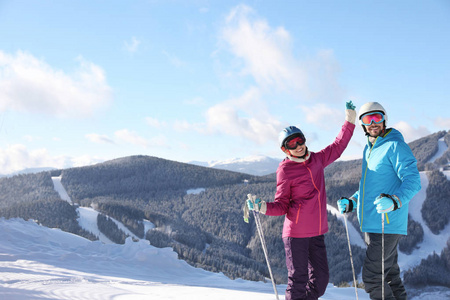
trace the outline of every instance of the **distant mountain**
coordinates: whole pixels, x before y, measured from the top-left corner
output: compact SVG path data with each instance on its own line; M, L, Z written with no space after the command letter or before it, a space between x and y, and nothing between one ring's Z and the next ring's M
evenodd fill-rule
M32 174L47 171L56 170L55 168L49 167L42 167L40 168L28 168L18 171L8 174L0 174L0 177L9 177L22 174Z
M235 158L226 160L222 160L207 162L193 161L188 163L196 165L218 169L226 170L236 172L249 174L258 176L262 176L270 174L275 173L278 166L282 159L278 158L273 158L265 156L250 156L245 158Z

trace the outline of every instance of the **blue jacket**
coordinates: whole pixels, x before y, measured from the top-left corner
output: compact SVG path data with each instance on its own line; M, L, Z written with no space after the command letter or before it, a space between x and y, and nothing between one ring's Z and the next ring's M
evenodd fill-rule
M361 180L359 185L359 189L353 196L357 201L357 212L361 230L362 232L381 233L382 229L381 215L377 213L375 205L373 203L378 196L382 193L395 195L400 199L402 206L398 209L385 214L385 228L384 232L390 234L407 234L408 216L408 203L421 188L420 177L417 167L417 162L410 148L404 141L402 134L395 129L390 128L383 137L379 136L372 145L369 141L365 147L363 155Z

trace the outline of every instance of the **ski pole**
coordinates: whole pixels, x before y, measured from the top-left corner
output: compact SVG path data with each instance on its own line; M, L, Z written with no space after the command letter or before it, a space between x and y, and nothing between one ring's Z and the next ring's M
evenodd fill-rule
M384 283L385 280L384 275L385 272L384 271L384 214L383 212L381 216L382 220L382 300L386 299L385 298L385 294Z
M256 204L254 198L251 194L247 194L248 198L253 204L254 209L253 212L258 233L262 246L265 257L269 271L273 287L276 297L277 300L279 300L278 294L273 276L268 256L267 248L266 245L263 230L261 224L259 213L259 205ZM248 223L249 213L249 209L247 205L248 204L244 204L244 220L247 224Z
M268 256L265 240L262 227L260 221L259 212L253 210L253 214L255 218L255 222L257 226L258 233L260 238L263 250L267 264L273 287L276 297L277 300L279 300L278 294L273 276ZM255 203L255 208L259 207Z
M351 264L353 276L353 280L355 289L356 299L359 300L358 296L357 285L355 274L354 266L353 261L351 247L349 236L348 228L347 223L347 218L345 212L344 215L345 225L347 237L349 250Z

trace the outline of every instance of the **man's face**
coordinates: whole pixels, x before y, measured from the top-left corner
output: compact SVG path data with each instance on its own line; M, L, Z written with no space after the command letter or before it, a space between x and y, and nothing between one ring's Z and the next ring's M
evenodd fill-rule
M372 138L373 137L377 137L382 133L383 129L383 124L384 122L377 124L373 123L370 125L364 125L366 130Z

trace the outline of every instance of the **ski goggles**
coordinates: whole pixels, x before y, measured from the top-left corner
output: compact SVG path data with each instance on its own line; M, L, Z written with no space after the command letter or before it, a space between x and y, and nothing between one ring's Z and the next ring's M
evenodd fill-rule
M285 142L285 148L290 149L288 150L293 150L297 148L297 146L301 146L305 144L305 139L299 136L297 137L295 137Z
M375 112L373 113L369 113L365 114L360 118L362 124L367 126L373 123L377 124L382 123L385 119L384 114L380 112Z

